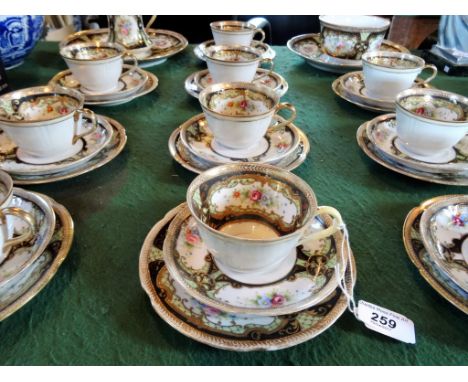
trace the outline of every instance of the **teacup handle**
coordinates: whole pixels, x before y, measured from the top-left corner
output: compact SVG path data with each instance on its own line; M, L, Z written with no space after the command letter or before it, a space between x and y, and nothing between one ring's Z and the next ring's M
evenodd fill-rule
M277 115L279 111L283 109L287 109L291 111L291 115L289 119L276 125L272 126L274 129L278 129L283 128L294 121L296 117L296 111L295 107L291 103L285 102L277 105L276 112Z
M433 80L436 76L438 72L437 67L433 65L425 65L422 70L429 69L433 71L432 75L430 75L427 79L423 81L423 84L426 84Z
M82 108L84 109L77 109L74 113L74 133L72 142L74 145L77 141L85 136L90 134L96 131L97 127L98 126L96 117L93 111L90 110L86 108ZM83 115L87 115L91 120L92 125L91 129L81 134L78 134L78 133L80 118Z
M305 233L303 237L300 239L299 244L300 245L312 240L317 240L328 237L332 235L340 229L343 224L342 218L339 212L335 208L327 206L321 206L316 208L318 209L314 212L314 217L318 215L325 214L332 216L333 220L332 225L323 230L317 232Z
M254 38L256 34L259 33L261 34L261 39L258 41L263 42L265 39L265 32L260 28L258 28L254 30L254 32L253 36Z
M153 24L155 21L157 17L157 15L152 15L150 19L146 25L145 29L149 29Z
M6 216L9 215L14 216L24 221L28 226L25 232L20 235L16 237L11 239L5 240L3 248L4 249L8 247L17 245L26 241L30 239L34 236L36 230L35 227L35 220L31 214L19 208L15 207L8 207L1 210L0 215L1 215L1 219L6 225Z
M138 61L136 57L131 53L127 51L124 53L122 58L126 56L128 56L132 61L133 59L133 64L131 68L126 72L121 74L120 78L119 79L125 74L129 73L130 74L136 71L138 67Z
M264 63L268 63L270 66L270 70L262 75L256 78L255 80L259 80L263 78L271 75L273 71L274 67L274 63L272 59L270 58L265 58L261 60L260 61L260 65Z

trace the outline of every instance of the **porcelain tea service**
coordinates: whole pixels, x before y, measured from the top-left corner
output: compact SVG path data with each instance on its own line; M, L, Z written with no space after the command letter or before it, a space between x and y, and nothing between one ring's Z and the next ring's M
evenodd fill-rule
M263 58L259 52L249 46L233 45L228 46L216 45L206 49L205 54L206 61L213 83L228 82L252 82L256 76L257 70L261 64L266 63L270 65L269 71L256 78L256 80L269 76L273 71L274 65L272 60L268 58Z
M127 56L133 60L133 66L129 71L135 71L138 66L138 60L122 46L115 43L102 42L91 43L72 44L65 47L60 50L60 54L67 64L76 79L80 82L82 91L91 95L111 93L118 90L119 81L122 75L123 63L123 58Z
M237 45L250 46L254 37L259 32L261 35L260 43L265 39L265 34L263 30L248 22L230 20L228 21L220 21L212 22L210 25L214 40L216 45Z
M288 109L292 114L288 120L275 126L276 130L295 120L296 112L294 106L288 103L280 103L278 95L271 89L262 85L238 82L239 83L224 83L212 85L206 88L200 93L199 100L209 126L214 136L213 145L221 152L228 150L244 150L248 151L256 147L270 126L273 117L280 109Z
M422 83L423 85L427 84L437 76L437 68L433 65L426 65L424 60L417 56L411 54L394 52L381 52L375 51L365 53L362 57L365 88L368 96L377 99L383 99L393 101L399 92L412 88L418 75L425 69L430 69L432 73L429 78L425 79Z

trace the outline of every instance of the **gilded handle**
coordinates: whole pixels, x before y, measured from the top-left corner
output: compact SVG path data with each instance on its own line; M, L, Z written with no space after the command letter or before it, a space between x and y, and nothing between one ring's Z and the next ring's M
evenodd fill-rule
M422 70L428 69L432 70L432 74L425 80L422 82L425 84L427 84L435 78L438 72L437 67L433 65L425 65Z
M74 114L74 133L72 141L73 144L76 144L77 141L85 136L90 134L96 131L97 127L98 126L96 117L93 111L90 110L86 108L82 108L84 109L77 109ZM82 116L83 115L87 115L91 120L91 125L92 123L91 129L90 129L85 132L81 134L78 133L79 128L81 124Z
M332 225L324 229L317 232L307 233L300 239L299 244L300 245L312 240L317 240L328 237L332 235L339 230L343 223L342 218L339 212L335 208L326 206L321 206L316 208L318 209L314 212L314 217L318 215L325 214L332 216L333 220Z
M265 33L262 29L258 28L254 30L254 32L253 36L254 38L256 34L260 33L261 35L261 39L258 41L263 42L265 39Z
M280 110L286 109L290 111L291 115L289 119L273 126L274 129L278 129L283 128L294 121L296 117L296 109L291 103L285 102L284 103L280 103L277 107L276 112L277 115Z
M274 67L274 63L272 59L268 58L265 58L260 61L260 65L264 63L268 63L270 66L269 71L256 78L256 81L271 75L273 71Z
M14 216L24 221L28 226L25 232L18 236L11 239L5 240L3 250L9 247L17 245L31 239L34 235L36 230L35 227L35 220L31 214L19 208L15 207L8 207L1 210L2 220L6 221L5 217L9 215Z

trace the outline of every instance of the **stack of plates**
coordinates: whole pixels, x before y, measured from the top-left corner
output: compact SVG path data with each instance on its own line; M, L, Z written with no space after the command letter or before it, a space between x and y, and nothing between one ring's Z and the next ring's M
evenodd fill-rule
M17 188L13 188L13 197L8 207L18 207L32 215L36 223L36 229L35 238L13 247L7 257L0 264L0 321L14 313L34 297L52 278L68 254L73 240L73 221L66 208L46 196ZM11 224L11 235L15 232L19 232L24 223L13 216L9 222L9 229Z
M150 55L146 57L138 59L139 66L144 68L149 67L163 63L170 57L180 52L187 47L188 43L187 39L180 34L169 30L146 28L146 32L149 36L153 44ZM72 34L59 44L60 49L66 46L76 43L82 43L96 41L107 41L109 32L108 28L102 28L104 29L85 30Z
M251 47L257 50L261 53L261 58L263 59L268 58L272 60L276 57L276 52L267 44L263 42L256 40L252 40ZM194 53L200 60L205 61L204 53L206 49L211 46L215 45L214 40L210 40L202 43L198 45L194 48Z
M109 93L105 93L99 94L95 93L91 94L82 88L79 82L72 74L70 70L66 70L58 73L48 82L50 86L58 85L66 88L75 90L81 93L85 100L85 104L95 106L113 106L123 104L145 95L153 91L158 85L158 79L155 75L140 68L133 70L131 65L124 64L122 75L119 80L119 85L116 91Z
M116 121L110 118L96 114L98 123L98 127L95 133L87 135L82 138L83 144L83 148L78 153L71 157L60 161L48 164L33 164L22 162L16 154L16 146L0 129L0 169L10 174L16 184L26 185L31 184L49 183L78 176L91 171L100 167L111 161L123 150L127 139L124 127ZM83 118L85 124L90 122Z
M141 251L139 266L141 283L157 313L170 325L188 337L217 348L240 351L283 349L309 340L329 328L346 310L346 299L338 286L337 280L345 276L348 287L351 285L349 267L345 274L336 275L335 264L339 263L345 270L344 258L354 260L351 253L345 253L347 246L343 244L344 236L339 232L324 241L313 241L297 247L297 255L294 266L285 277L268 284L254 285L232 280L218 269L196 229L194 221L185 205L181 204L155 225L146 238ZM333 218L326 216L322 220L317 217L313 225L319 229L331 224ZM171 223L177 214L181 214L180 225Z
M443 297L468 315L468 195L449 195L435 198L425 201L419 206L411 210L405 221L403 229L403 238L406 250L410 258L427 282Z
M297 127L292 122L283 129L275 130L274 124L284 122L283 118L277 115L272 118L274 122L257 148L246 152L236 150L230 153L220 152L212 146L213 135L207 124L203 112L188 120L173 132L169 140L169 149L173 158L184 167L192 172L199 173L211 168L224 164L236 162L255 162L271 164L284 169L291 170L295 169L305 160L310 148L307 136Z
M306 34L297 36L289 40L287 43L288 48L294 53L304 58L308 64L318 69L335 73L344 73L362 69L362 61L360 60L336 58L323 52L321 46L321 37L319 33L312 34ZM379 49L384 51L409 52L405 47L387 40L384 40Z
M387 168L410 177L430 182L443 184L456 185L468 185L468 136L466 136L443 157L431 158L426 158L410 157L399 150L399 142L396 132L396 121L395 114L385 114L361 125L357 132L357 140L360 147L368 157Z

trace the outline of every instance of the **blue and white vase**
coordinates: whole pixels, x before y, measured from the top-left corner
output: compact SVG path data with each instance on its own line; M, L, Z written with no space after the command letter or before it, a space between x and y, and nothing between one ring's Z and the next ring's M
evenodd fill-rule
M41 37L44 24L44 16L38 15L9 15L5 16L0 16L0 57L6 69L10 69L23 63L24 59L31 51Z

